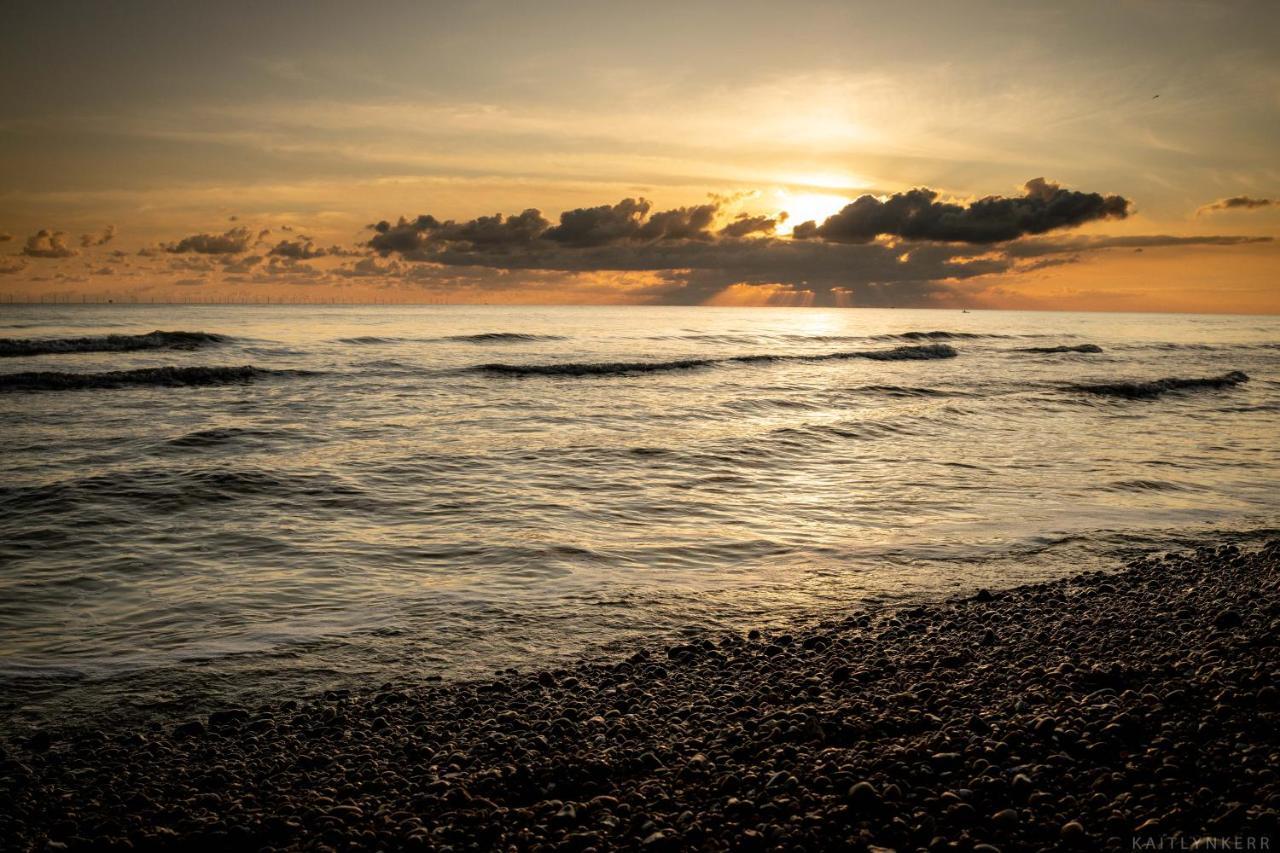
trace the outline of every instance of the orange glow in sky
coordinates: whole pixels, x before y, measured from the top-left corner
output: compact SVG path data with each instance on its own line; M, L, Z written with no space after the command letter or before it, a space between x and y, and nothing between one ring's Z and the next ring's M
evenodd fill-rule
M1193 3L1054 6L980 1L972 4L933 3L912 12L881 4L660 4L643 17L607 3L455 7L391 2L380 21L351 6L309 10L248 4L214 22L194 8L92 7L70 28L42 5L14 14L0 68L9 84L0 95L0 300L319 301L888 305L1248 312L1280 312L1280 174L1275 165L1280 59L1270 38L1280 20L1275 4Z

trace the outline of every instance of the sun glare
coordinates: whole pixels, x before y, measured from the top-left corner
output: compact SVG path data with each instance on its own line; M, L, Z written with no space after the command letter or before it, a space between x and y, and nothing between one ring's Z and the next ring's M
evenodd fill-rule
M778 190L779 207L788 214L786 221L778 226L778 234L788 234L800 223L812 220L820 224L827 218L840 210L851 201L847 196L818 192L797 192L785 190Z

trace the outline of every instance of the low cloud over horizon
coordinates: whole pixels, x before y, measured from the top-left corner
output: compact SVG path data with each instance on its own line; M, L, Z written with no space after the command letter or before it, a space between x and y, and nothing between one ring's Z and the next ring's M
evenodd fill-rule
M1254 198L1246 196L1237 196L1219 200L1201 207L1196 213L1201 214L1209 212L1227 210L1252 210L1269 207L1277 204L1276 199L1264 198Z
M1003 278L1082 263L1107 251L1248 246L1272 241L1265 235L1068 234L1084 225L1127 221L1135 206L1126 196L1070 189L1043 178L1027 180L1020 195L991 195L969 201L947 200L940 191L923 187L882 195L863 194L824 217L797 223L788 234L778 229L794 217L784 209L768 212L741 209L759 194L712 195L706 203L662 209L643 197L565 210L553 221L536 208L456 220L426 214L374 222L354 245L323 244L285 224L254 226L231 216L232 227L223 232L200 232L153 244L134 253L109 250L106 265L95 262L91 254L116 237L115 226L83 235L77 251L63 232L45 228L28 238L20 254L34 259L83 261L87 272L52 278L69 284L94 278L166 274L187 293L201 284L348 288L359 282L480 299L501 294L522 301L617 301L658 304L765 304L925 306L971 301L1000 290ZM0 269L7 274L32 273L25 264ZM1265 200L1248 199L1232 206L1257 206Z

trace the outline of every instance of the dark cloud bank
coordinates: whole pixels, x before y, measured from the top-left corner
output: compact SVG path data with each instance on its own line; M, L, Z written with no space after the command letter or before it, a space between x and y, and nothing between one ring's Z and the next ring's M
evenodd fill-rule
M561 214L558 224L551 224L536 208L508 218L498 214L463 222L441 221L430 215L373 225L369 247L384 255L398 253L411 259L434 260L441 255L457 251L481 254L582 249L676 241L715 242L773 233L781 218L740 216L719 230L713 230L721 210L721 202L654 212L645 199L625 199L617 204L575 209ZM810 221L795 226L793 239L840 243L870 243L883 236L907 240L970 244L992 244L1108 218L1125 218L1131 205L1126 198L1066 190L1041 178L1027 182L1024 196L1010 198L990 196L964 206L938 201L938 192L917 188L882 200L870 195L862 196L820 224Z
M656 301L699 303L732 284L773 285L815 291L817 302L831 302L839 292L856 304L921 304L963 279L1071 262L1078 253L1096 249L1200 243L1240 243L1244 238L1179 238L1165 237L1052 239L1034 237L1095 221L1126 218L1132 204L1121 196L1079 192L1036 178L1016 197L990 196L965 205L941 201L936 191L918 188L882 199L864 195L821 223L797 224L790 239L776 236L775 229L786 217L740 215L724 224L722 201L655 212L644 199L626 199L616 204L565 211L554 224L533 208L507 218L499 214L458 222L425 215L374 224L367 247L382 256L446 266L521 270L658 272L663 280L650 296Z
M865 194L822 222L800 222L786 238L775 233L787 215L732 214L732 200L716 198L705 204L656 211L644 198L564 211L554 223L533 207L515 215L496 214L459 222L426 214L368 225L372 236L358 249L317 245L309 236L291 235L272 243L269 231L238 225L223 233L197 233L140 253L169 255L171 264L200 273L219 269L234 276L308 283L365 277L397 279L423 287L473 286L506 289L554 284L556 273L644 273L624 280L632 299L681 304L701 303L734 284L811 292L813 304L922 305L945 299L967 280L1070 263L1093 251L1193 245L1236 245L1270 240L1266 237L1208 236L1088 236L1051 234L1088 223L1128 217L1132 203L1121 196L1075 191L1039 178L1026 182L1022 196L989 196L966 204L943 201L935 190L919 188L881 198ZM62 232L43 230L26 240L24 256L60 259L78 254ZM1213 208L1266 206L1270 200L1241 197L1214 203ZM361 260L325 271L307 262L360 255ZM99 246L115 236L110 226L99 235L84 235L82 247Z

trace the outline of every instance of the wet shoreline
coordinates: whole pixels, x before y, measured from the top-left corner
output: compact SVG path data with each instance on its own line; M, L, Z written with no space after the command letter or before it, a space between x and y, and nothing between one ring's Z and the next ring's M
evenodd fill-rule
M598 849L1127 849L1148 839L1189 846L1200 838L1277 838L1280 603L1280 540L1252 552L1227 545L961 600L849 615L787 633L728 635L669 647L639 649L628 658L478 682L327 694L312 701L228 709L162 729L46 731L3 748L0 835L6 850L133 846L171 848Z

